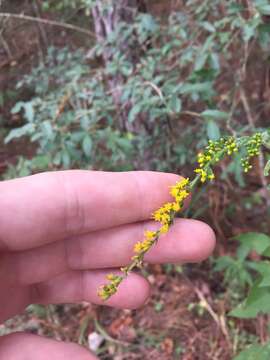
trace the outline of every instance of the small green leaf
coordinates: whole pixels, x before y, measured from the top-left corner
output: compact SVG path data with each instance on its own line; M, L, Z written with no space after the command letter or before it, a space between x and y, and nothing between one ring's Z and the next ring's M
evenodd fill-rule
M218 126L215 121L211 120L210 119L207 123L207 134L209 139L214 141L219 139L220 137L220 131Z
M24 106L24 102L20 101L18 102L17 102L11 110L11 114L16 114L20 112Z
M202 27L206 30L211 33L214 33L216 30L214 26L209 22L208 21L204 21L203 23L202 21Z
M134 105L130 111L128 115L128 120L129 122L133 122L135 119L137 115L137 114L141 112L142 108L141 104L140 103L135 105Z
M270 287L260 287L260 281L259 279L251 289L247 298L245 302L230 312L230 316L241 318L254 318L261 313L266 314L270 314Z
M69 168L71 163L71 159L69 154L67 150L63 150L61 154L62 159L62 163L65 169L68 169Z
M12 140L16 138L19 138L23 136L32 134L35 128L33 124L27 124L23 126L22 127L11 130L7 137L5 139L5 144L6 144Z
M260 5L258 5L257 8L260 13L264 15L270 15L270 5L264 4Z
M203 52L205 53L201 54L198 55L194 65L194 70L196 71L200 71L205 65L208 59L209 55L209 53Z
M90 156L92 148L92 140L89 135L86 135L83 140L82 146L83 148L84 153L86 156Z
M50 140L53 139L54 135L54 134L51 122L47 120L41 123L41 127L43 134L46 138Z
M193 83L195 84L190 83L186 83L181 86L180 91L183 94L203 93L206 92L212 92L212 83L210 82L205 82L203 83Z
M28 103L24 103L25 116L28 122L33 122L35 113L34 110L32 102L26 102Z
M268 160L265 166L264 170L264 174L265 178L267 176L269 176L270 168L270 160Z
M50 157L46 155L38 155L34 157L33 157L31 161L32 161L32 166L35 168L40 170L47 169L50 163Z
M252 232L248 233L241 234L235 237L240 243L241 241L241 247L245 247L247 248L249 252L253 250L255 250L258 254L262 255L265 250L270 246L270 237L265 234L261 233Z
M212 119L219 119L226 120L228 118L228 114L225 112L214 109L208 109L210 110L206 110L201 113L201 116L205 118Z
M255 359L262 360L269 360L270 358L270 343L263 345L258 345L256 344L252 345L240 353L240 354L233 358L233 360L257 360Z
M264 257L270 257L270 246L268 247L267 248L262 254Z
M145 14L141 15L141 20L143 28L147 31L152 32L156 31L156 30L158 27L157 23L152 15L148 14Z
M178 95L173 95L170 100L168 105L169 105L170 110L174 113L179 113L181 111L181 107L182 105L181 100L176 96Z

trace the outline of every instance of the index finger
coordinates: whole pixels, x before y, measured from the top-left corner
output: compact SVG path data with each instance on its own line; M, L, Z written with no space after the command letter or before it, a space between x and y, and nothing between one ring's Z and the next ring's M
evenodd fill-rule
M149 219L153 211L166 202L171 200L168 189L172 185L179 180L179 176L173 174L141 171L116 173L92 171L69 170L56 172L44 173L24 178L0 182L0 250L22 250L40 246L44 244L63 239L67 237L125 224Z

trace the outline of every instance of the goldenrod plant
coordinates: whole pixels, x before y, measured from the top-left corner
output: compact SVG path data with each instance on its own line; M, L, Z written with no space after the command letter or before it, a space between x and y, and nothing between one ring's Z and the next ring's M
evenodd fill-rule
M167 233L174 222L175 217L183 208L185 200L192 192L198 183L202 183L215 180L215 175L212 166L219 162L226 156L231 156L241 150L241 162L244 172L247 173L252 167L251 162L252 158L259 155L263 145L268 146L269 138L269 131L264 132L257 132L252 135L238 138L232 136L214 141L210 140L207 146L203 152L198 153L197 158L197 167L194 171L195 175L194 179L183 178L171 187L170 191L173 201L165 204L152 214L152 218L160 224L159 229L155 231L145 230L143 241L136 242L134 249L134 255L131 259L131 263L128 266L121 268L123 275L108 274L106 279L110 282L102 286L98 291L99 296L105 301L117 292L119 286L124 278L135 268L142 267L145 255L157 242L162 235Z

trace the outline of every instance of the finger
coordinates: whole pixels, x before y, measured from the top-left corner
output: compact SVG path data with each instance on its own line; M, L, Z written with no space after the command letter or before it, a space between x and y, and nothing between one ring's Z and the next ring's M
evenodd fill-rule
M133 254L134 245L137 241L141 241L144 233L144 229L155 229L159 224L151 222L142 222L122 226L106 230L99 231L69 239L65 241L61 241L38 248L16 253L9 253L8 255L0 257L0 269L5 276L5 280L9 279L10 283L17 283L26 285L47 280L70 269L76 270L115 267L120 267L128 264ZM215 236L211 228L206 224L200 221L185 219L177 219L167 235L161 236L158 242L145 256L145 260L151 263L173 263L198 262L208 257L213 250L215 243Z
M28 288L24 286L20 286L17 284L12 286L4 277L1 277L0 280L0 324L6 320L17 314L22 312L29 303L30 301ZM0 355L0 359L2 359L1 357Z
M89 302L102 305L106 305L118 308L131 309L137 308L143 305L149 296L150 290L148 282L141 276L134 273L130 274L127 278L122 281L116 294L112 296L109 300L105 302L99 297L97 293L100 286L106 283L106 275L109 273L118 273L120 272L110 269L104 270L74 271L70 271L46 282L40 283L32 286L32 302L46 304L55 303L70 303L86 301Z
M16 333L0 338L0 358L6 360L21 360L23 359L32 360L98 360L99 359L84 348L72 343L65 343L30 334L20 333Z
M0 183L0 230L0 249L21 250L39 246L48 243L76 234L88 232L119 225L149 219L154 210L170 199L168 192L168 187L180 179L177 175L151 172L129 172L115 173L88 171L62 171L64 172L46 173Z
M134 252L133 248L136 242L143 240L144 230L156 230L160 225L153 222L144 222L142 223L132 224L108 230L83 235L77 238L68 240L66 246L66 252L69 266L73 269L85 269L94 268L117 267L128 264ZM191 219L176 219L175 223L167 234L160 237L156 245L153 246L145 256L145 260L150 263L173 263L198 262L203 260L209 256L213 250L215 245L215 235L212 229L208 225L203 222Z

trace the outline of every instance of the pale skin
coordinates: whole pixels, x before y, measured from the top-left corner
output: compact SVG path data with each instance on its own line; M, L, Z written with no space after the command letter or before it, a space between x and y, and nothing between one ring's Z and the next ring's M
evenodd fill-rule
M86 171L64 171L40 174L20 179L0 182L0 323L24 310L26 306L33 303L46 304L71 303L85 301L97 304L105 304L97 295L97 288L104 283L106 274L119 271L119 267L127 265L133 253L133 245L142 238L145 229L153 229L157 226L150 218L154 210L171 200L168 187L175 184L179 179L178 175L152 172L135 172L117 173ZM210 255L215 245L215 236L210 227L202 222L189 219L178 219L169 233L161 237L159 241L146 256L145 260L150 263L181 263L202 261ZM0 359L11 360L77 360L93 360L97 358L85 349L73 344L63 343L29 334L19 333L0 338ZM150 286L146 279L137 274L132 274L120 285L119 292L105 303L113 307L134 309L144 305L150 295Z

